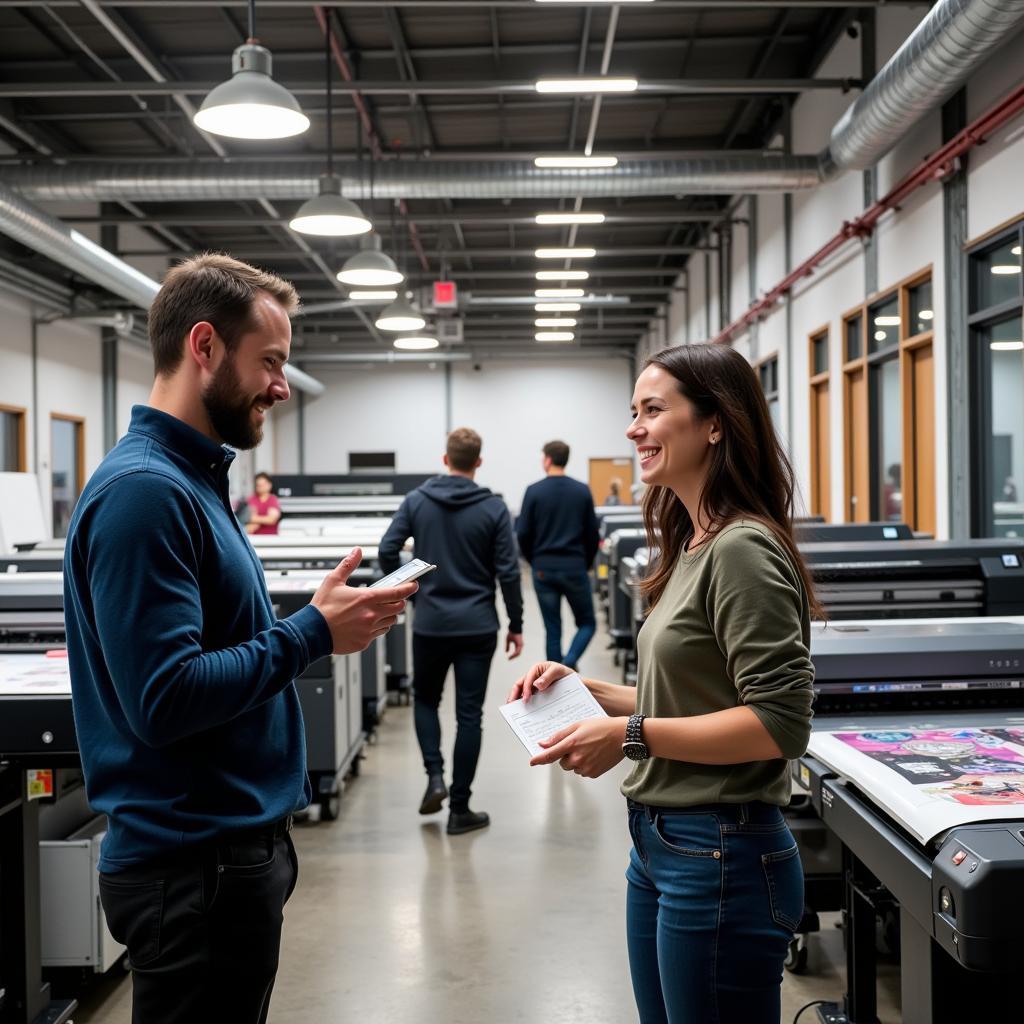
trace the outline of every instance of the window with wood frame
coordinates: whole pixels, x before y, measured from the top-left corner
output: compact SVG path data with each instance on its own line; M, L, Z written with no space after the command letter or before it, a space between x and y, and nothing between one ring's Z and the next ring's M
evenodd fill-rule
M26 409L0 404L0 472L27 472L26 445Z
M935 534L935 475L933 333L933 304L930 268L877 295L843 317L843 378L846 520L859 522L874 521L906 522L916 531Z
M968 249L969 330L972 409L972 533L976 536L1024 538L1024 333L1024 219L1002 227Z
M768 357L754 366L758 375L768 406L770 415L777 434L781 434L779 391L778 384L778 354Z
M85 422L83 418L59 414L51 414L51 499L53 534L55 538L66 537L75 505L84 485L85 469Z
M826 521L831 521L830 489L831 485L830 458L830 370L829 329L825 327L809 336L810 420L811 471L810 492L810 514L823 516Z

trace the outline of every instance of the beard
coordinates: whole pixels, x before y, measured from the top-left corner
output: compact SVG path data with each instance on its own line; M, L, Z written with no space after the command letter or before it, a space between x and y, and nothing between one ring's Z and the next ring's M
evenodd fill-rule
M258 403L268 409L273 405L273 400L262 397L252 398L245 394L232 357L227 355L215 373L208 387L200 396L215 431L222 440L235 449L246 450L254 448L262 441L263 433L262 425L253 421L253 406Z

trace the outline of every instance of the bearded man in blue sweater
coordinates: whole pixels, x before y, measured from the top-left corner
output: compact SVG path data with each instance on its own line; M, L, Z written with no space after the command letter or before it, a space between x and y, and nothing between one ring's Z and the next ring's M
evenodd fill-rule
M148 315L156 375L148 405L134 406L128 431L102 462L78 499L64 555L65 613L76 725L89 802L109 820L99 863L101 900L112 934L128 947L133 973L133 1024L195 1024L200 1021L264 1024L277 968L284 906L295 884L298 868L289 831L293 812L309 804L303 723L293 679L320 657L361 650L393 625L416 584L387 589L351 588L346 581L362 557L357 549L328 575L308 606L282 621L274 615L260 563L230 505L227 476L235 452L259 444L267 411L290 396L284 372L298 297L291 284L226 256L206 253L169 271Z

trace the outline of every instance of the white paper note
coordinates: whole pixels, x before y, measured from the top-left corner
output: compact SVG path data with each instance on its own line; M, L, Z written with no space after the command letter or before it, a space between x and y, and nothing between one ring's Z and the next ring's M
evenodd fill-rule
M532 757L544 751L539 742L546 739L563 728L585 719L596 717L608 717L600 705L583 683L578 674L572 674L557 681L544 691L535 693L527 704L521 699L503 705L499 710Z

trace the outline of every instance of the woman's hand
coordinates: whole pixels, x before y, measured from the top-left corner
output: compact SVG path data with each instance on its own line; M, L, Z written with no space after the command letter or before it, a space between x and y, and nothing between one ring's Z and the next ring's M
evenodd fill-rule
M555 662L545 661L533 665L525 675L517 680L507 697L506 703L522 698L524 702L528 702L533 693L545 690L560 678L573 674L574 670Z
M561 730L539 744L546 749L530 761L531 766L553 763L557 760L563 769L588 778L596 778L608 771L625 757L622 750L628 717L585 719Z

